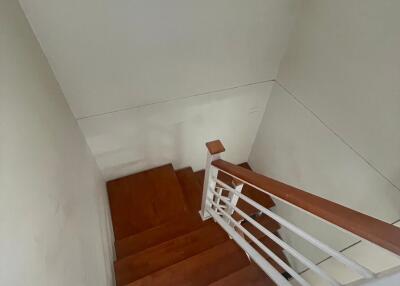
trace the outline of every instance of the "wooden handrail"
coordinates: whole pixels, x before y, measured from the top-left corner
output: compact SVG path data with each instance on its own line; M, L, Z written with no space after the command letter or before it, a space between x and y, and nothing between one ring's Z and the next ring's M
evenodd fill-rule
M355 234L360 237L372 242L400 256L400 228L338 204L288 185L239 166L232 164L221 159L212 162L212 165L227 173L268 192L273 195L316 216Z

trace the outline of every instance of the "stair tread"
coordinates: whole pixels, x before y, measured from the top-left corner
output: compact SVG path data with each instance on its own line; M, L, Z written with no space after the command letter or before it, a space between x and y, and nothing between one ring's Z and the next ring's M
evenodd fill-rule
M242 193L253 200L267 208L272 208L275 204L269 195L265 194L254 188L246 184L242 188ZM256 208L247 203L241 199L239 199L237 207L247 214L252 215L258 212ZM218 172L218 179L229 185L232 185L232 177L222 172ZM204 177L205 171L202 170L195 172L195 174L202 187L204 182ZM243 163L238 165L245 168L251 170L251 169L248 163ZM235 219L242 219L239 215L235 213L234 216Z
M170 164L108 182L107 185L114 230L116 240L115 245L118 260L114 263L117 286L128 285L132 286L155 285L192 285L196 286L213 284L218 285L247 285L270 285L265 282L268 278L255 266L248 267L250 263L245 253L233 240L229 240L227 235L220 227L211 220L203 222L198 213L201 207L202 187L201 183L204 179L204 172L194 172L190 167L175 171ZM279 256L286 261L282 249L261 232L245 222L245 227ZM268 208L274 205L272 199L249 186L245 186L242 192ZM266 216L256 217L259 222L272 232L276 232L280 225ZM256 209L239 200L238 207L250 215L257 213ZM232 185L232 178L219 171L220 179ZM265 256L279 271L284 272L269 257ZM245 163L241 166L250 168Z
M129 284L126 285L131 286L139 286L150 285L154 286L161 285L165 286L172 285L183 285L200 286L207 285L240 269L249 264L249 260L245 254L235 242L231 240L228 240L214 247L175 264L148 275Z
M159 244L195 230L210 222L203 222L198 214L194 214L192 215L185 215L177 217L163 224L146 230L142 232L125 238L115 242L116 255L118 259L137 253L145 249Z
M210 286L273 286L277 285L254 263L251 264L215 282L208 285Z
M170 164L107 182L107 186L114 230L116 240L132 235L161 224L178 215L186 210L186 208L181 187L171 164Z
M144 250L136 254L129 256L117 261L115 264L115 270L117 281L117 285L123 285L136 280L161 269L169 266L190 257L215 246L229 239L226 233L215 223L208 223L202 227L189 233Z
M242 226L270 250L282 260L287 264L287 259L284 253L282 248L276 243L262 232L250 223L246 221L242 223ZM268 255L260 248L247 236L242 233L241 235L251 244L253 248L254 248L275 268L282 274L286 271L280 266ZM279 224L272 222L271 223L272 219L264 215L255 219L257 221L275 235L280 238L280 236L276 228ZM241 233L240 231L237 232Z
M284 253L282 248L268 237L264 236L258 240L262 243L276 255L287 264L288 264L287 259ZM278 265L275 261L256 245L253 242L252 245L269 263L276 269L281 273L284 273L285 271L282 267ZM279 233L273 233L276 235L279 237Z
M176 171L177 178L182 188L185 200L188 207L189 211L196 213L200 212L201 206L202 192L202 188L199 182L196 177L196 176L191 167L186 168Z
M280 228L280 224L268 216L264 214L260 216L253 219L270 231L274 233ZM264 234L257 228L250 223L249 222L245 222L241 224L244 226L242 227L246 228L249 232L253 234L257 234L257 236L264 236Z

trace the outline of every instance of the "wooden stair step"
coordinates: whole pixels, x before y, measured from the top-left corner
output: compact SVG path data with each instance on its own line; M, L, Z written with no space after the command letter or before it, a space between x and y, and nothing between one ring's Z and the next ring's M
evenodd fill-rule
M115 236L116 240L138 233L163 223L185 211L186 207L181 187L171 164L163 166L121 178L110 181L107 184L108 193Z
M282 248L268 237L266 236L265 236L259 239L267 248L268 248L282 260L287 264L288 264L287 259L284 253ZM276 269L281 273L287 272L280 266L270 257L256 245L253 242L252 245L269 263ZM279 233L273 233L276 235L279 237Z
M215 223L209 223L194 231L158 245L144 250L134 255L129 256L117 261L115 264L115 269L117 285L123 285L136 280L163 268L167 267L215 246L229 239L226 233Z
M195 286L200 286L207 285L228 275L240 269L249 264L249 260L245 254L235 242L231 240L228 240L212 248L175 264L146 276L127 285L130 286L146 286L150 285L155 286L159 285L166 286L186 285Z
M116 254L118 259L137 253L145 249L159 244L195 230L203 226L204 224L213 223L212 221L203 222L198 214L191 215L185 215L177 217L161 225L149 229L142 232L117 241L115 243Z
M196 176L191 167L188 167L183 169L176 171L177 178L182 188L185 200L188 207L189 211L196 213L200 211L201 207L202 193L202 187L196 177Z
M281 227L280 224L268 216L263 214L264 215L259 216L253 219L263 226L268 230L274 233ZM254 235L259 236L265 236L259 229L254 226L249 222L243 222L242 225L244 228Z
M205 170L203 168L202 170L196 171L195 174L196 177L202 188L204 183Z
M209 284L209 286L273 286L277 285L254 263L251 264L213 283Z
M264 235L264 233L259 230L249 222L243 222L242 226L259 240L269 249L285 262L287 263L287 259L284 253L282 248L276 243L268 237ZM265 215L261 215L261 216L254 219L275 235L280 238L280 234L276 231L280 228L280 225L269 217ZM280 266L260 248L246 236L244 235L245 239L250 242L253 247L265 258L282 274L286 271Z

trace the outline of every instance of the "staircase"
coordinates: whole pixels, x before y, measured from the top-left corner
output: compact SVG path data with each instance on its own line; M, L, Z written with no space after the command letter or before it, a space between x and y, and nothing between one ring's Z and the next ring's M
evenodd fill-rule
M244 251L231 239L221 227L212 220L202 221L199 212L201 206L204 175L204 171L195 172L189 167L175 171L170 164L107 182L107 185L115 237L115 244L117 260L114 264L117 286L162 285L211 285L215 286L230 285L275 285L258 266L250 261ZM265 215L261 216L256 208L240 200L238 207L276 235L280 225ZM235 213L235 219L241 221L242 225L252 233L278 256L286 261L282 248ZM242 193L269 208L274 206L272 199L268 196L247 185L243 188ZM229 176L221 172L217 178L229 185L234 185L234 180ZM285 272L269 258L265 257L280 273ZM249 165L245 163L241 167L250 169Z
M400 229L390 224L252 171L247 163L235 165L220 158L225 149L222 142L218 140L206 143L208 149L205 171L194 172L190 167L175 171L170 164L111 181L107 184L115 238L117 260L114 265L117 286L164 285L274 285L285 286L298 285L302 286L323 285L339 286L344 285L384 285L397 286L400 278L400 269L375 273L355 260L350 258L269 209L275 206L270 196L336 227L376 245L400 257ZM357 274L358 280L350 284L342 283L333 275L305 256L279 237L278 231L281 225L333 259L345 269ZM307 267L321 282L312 284L288 264L284 251Z

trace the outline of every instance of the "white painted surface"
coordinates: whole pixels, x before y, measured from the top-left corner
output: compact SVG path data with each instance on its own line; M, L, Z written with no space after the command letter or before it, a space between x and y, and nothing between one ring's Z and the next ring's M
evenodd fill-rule
M398 53L400 46L400 35L399 1L312 0L304 2L288 51L282 61L277 81L303 104L300 104L283 89L275 87L249 161L255 170L311 192L391 223L400 218L400 192L394 185L400 186L400 134L398 126L400 119L400 60ZM278 212L325 239L338 249L344 248L356 240L326 227L321 223L298 212L278 204ZM317 261L324 258L295 237L285 234L287 239ZM377 266L381 265L380 260L376 260Z
M206 151L205 143L212 140L221 139L227 150L224 154L224 158L232 162L238 163L247 161L248 157L269 97L272 82L267 82L210 94L162 103L90 118L79 120L80 126L84 133L88 143L106 179L111 179L171 162L177 168L192 166L194 170L204 169L205 165Z
M282 62L278 78L279 82L312 110L331 128L381 172L400 188L400 131L399 127L400 117L400 59L399 55L400 45L400 1L394 0L379 1L373 0L306 0L287 54Z
M17 1L0 0L0 254L0 285L25 286L63 286L112 285L112 235L109 228L107 201L104 182L93 158L41 50Z
M376 273L384 272L393 269L400 270L400 269L395 269L400 266L400 257L394 255L366 241L362 241L362 242L348 249L343 252L346 256L350 257L359 263L366 266L372 271ZM346 284L357 281L359 277L332 258L331 258L318 265L327 272L336 277L339 282L343 284ZM307 271L301 275L314 286L325 286L326 284L310 271ZM398 286L400 280L397 280L397 283L387 282L389 284L375 284L378 285ZM400 222L395 225L400 227ZM371 285L375 285L372 282ZM384 283L385 281L380 282Z
M266 111L262 122L249 159L250 164L255 171L261 173L322 197L388 222L393 222L400 217L400 192L391 185L328 129L307 110L278 85L275 85L267 105ZM340 250L350 245L358 240L290 206L277 202L276 212L280 215L336 249ZM327 257L304 241L284 230L281 233L286 241L315 262L318 262ZM292 261L298 271L305 268L299 263Z
M378 278L374 281L358 281L347 286L396 286L399 284L400 278L400 268L396 266L396 268L390 270L386 272L381 273Z
M47 56L70 106L77 118L175 98L185 97L200 93L256 82L275 79L281 58L285 50L292 21L294 17L298 0L256 0L252 1L232 0L168 0L137 0L123 1L95 0L77 1L49 0L35 1L21 0L22 5Z
M212 217L207 211L207 207L211 207L211 201L213 201L214 196L212 192L208 191L211 189L215 191L216 183L215 177L216 179L218 175L218 170L210 164L215 161L221 158L221 153L211 154L207 148L207 152L206 163L204 169L204 178L202 190L202 197L201 204L200 215L203 221L204 221ZM222 189L219 191L222 192Z
M173 162L175 167L192 166L196 169L204 168L204 144L207 140L219 138L230 148L228 158L236 162L246 161L268 95L269 83L237 89L232 88L275 79L299 6L300 0L259 0L251 1L231 0L207 1L183 0L156 0L110 1L103 0L71 1L52 0L36 1L21 0L22 5L45 52L73 112L78 119L91 149L106 179L114 178L161 164Z

